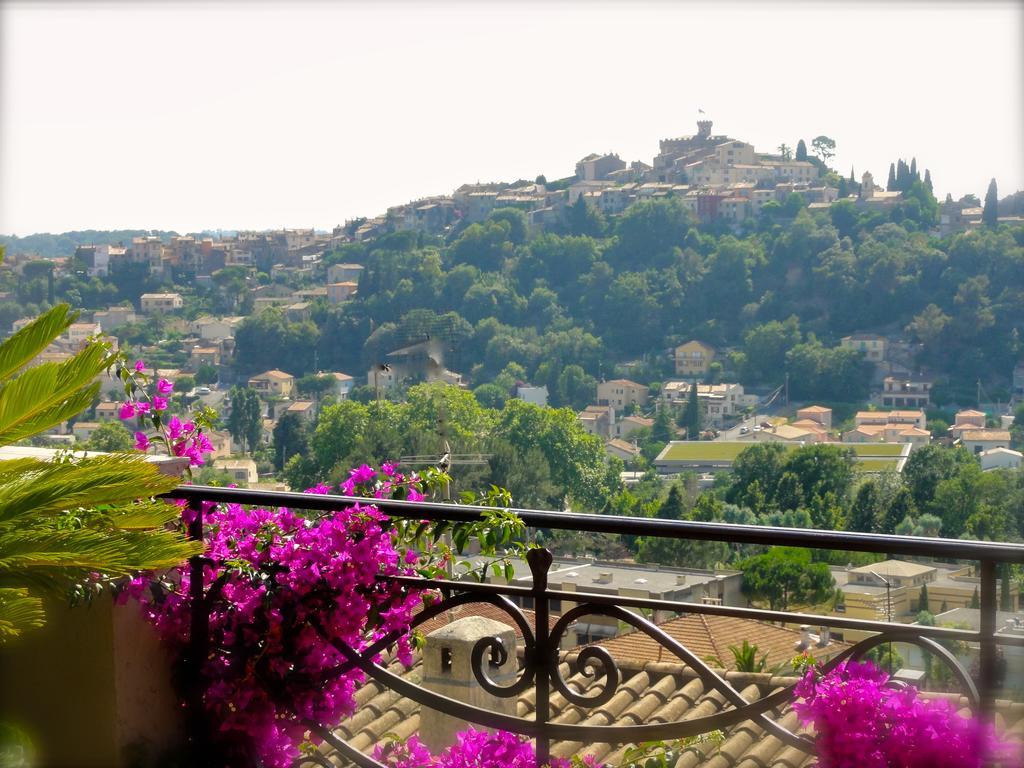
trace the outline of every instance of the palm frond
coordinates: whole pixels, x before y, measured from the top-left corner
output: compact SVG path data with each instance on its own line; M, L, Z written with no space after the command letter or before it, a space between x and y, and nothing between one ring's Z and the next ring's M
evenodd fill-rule
M19 586L28 586L50 591L59 591L72 582L86 579L95 574L111 577L126 576L142 570L158 570L173 567L202 551L202 543L188 541L183 535L160 530L132 531L89 529L9 530L0 533L0 582L7 584L15 577Z
M0 445L8 444L41 432L79 413L90 405L101 385L93 380L104 371L111 362L107 347L94 343L69 360L59 363L45 363L28 369L0 389Z
M51 516L69 509L123 504L169 491L178 483L177 478L160 473L157 467L140 455L126 454L109 454L84 458L72 463L16 460L16 466L6 466L15 462L0 461L0 524L11 523L27 517L37 518Z
M0 347L0 381L7 379L38 355L72 323L77 319L78 313L70 313L68 304L59 304L12 335Z
M19 588L0 588L0 645L21 635L25 630L42 627L45 622L45 614L42 600L29 594L27 589Z

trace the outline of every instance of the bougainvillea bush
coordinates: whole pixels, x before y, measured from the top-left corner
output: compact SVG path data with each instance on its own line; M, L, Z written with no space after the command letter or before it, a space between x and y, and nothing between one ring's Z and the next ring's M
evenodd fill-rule
M813 725L816 734L820 768L979 768L999 759L1005 765L1019 765L1006 746L998 741L992 728L976 719L961 717L947 700L924 700L912 686L888 687L889 675L869 662L848 661L823 675L815 666L809 667L795 690L794 708L805 725Z
M208 609L210 654L203 664L204 706L210 722L216 723L218 741L230 751L254 752L266 767L285 768L298 756L307 731L306 720L332 723L354 714L354 692L364 676L358 671L331 674L345 659L333 644L342 642L358 652L393 630L407 630L414 610L424 602L422 593L390 584L379 576L416 574L417 554L411 550L401 555L388 519L373 505L355 504L310 520L287 509L251 509L232 504L203 507L207 549L203 583ZM124 594L136 598L177 661L188 649L192 602L189 567L185 563L157 581L142 575L131 582ZM422 497L417 476L405 477L386 465L380 474L366 466L354 471L344 490L362 495ZM410 636L405 633L394 646L399 659L411 664ZM321 485L314 492L329 491Z

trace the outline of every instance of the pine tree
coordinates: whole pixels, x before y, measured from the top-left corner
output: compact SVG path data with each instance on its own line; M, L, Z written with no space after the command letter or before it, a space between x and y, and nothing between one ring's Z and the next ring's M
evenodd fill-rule
M672 424L667 407L662 407L657 410L652 428L651 435L652 439L660 443L667 443L672 439L673 435Z
M806 145L803 139L798 140L795 156L796 161L807 161L807 150Z
M685 416L685 423L688 439L695 439L699 437L701 426L701 420L696 382L694 382L691 387L689 398L686 405Z
M673 484L666 499L657 510L656 515L659 519L678 520L683 519L686 512L682 496L678 485Z
M886 191L896 191L897 189L896 169L894 164L891 163L886 187Z
M930 170L925 168L924 184L930 193L934 195L934 191L930 174Z
M872 533L878 530L880 522L880 501L877 484L871 479L861 485L852 504L846 526L847 530L868 533Z
M982 220L985 225L995 227L998 222L998 196L996 180L994 178L990 181L984 202Z
M918 611L930 611L928 591L927 588L927 584L923 584L920 593Z

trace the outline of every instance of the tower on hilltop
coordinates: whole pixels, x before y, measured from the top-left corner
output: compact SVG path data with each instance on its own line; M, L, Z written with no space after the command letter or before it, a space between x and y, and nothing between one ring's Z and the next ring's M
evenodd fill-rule
M698 131L697 138L701 140L705 140L709 138L711 134L712 122L713 121L705 119L697 121Z

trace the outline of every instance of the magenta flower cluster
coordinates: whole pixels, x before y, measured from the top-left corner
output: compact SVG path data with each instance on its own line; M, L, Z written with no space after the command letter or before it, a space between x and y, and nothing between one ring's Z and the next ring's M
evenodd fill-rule
M203 508L207 546L204 586L209 616L210 653L204 665L205 707L223 745L243 751L251 747L266 767L285 768L298 756L307 731L304 721L335 723L355 712L354 692L364 677L359 671L336 672L346 659L337 646L344 644L359 652L391 632L405 632L394 646L399 660L412 664L408 627L415 609L422 604L423 594L380 580L381 575L411 574L419 556L413 552L399 553L386 517L373 506L356 504L316 519L302 517L288 510L247 509L236 505ZM164 589L154 589L150 578L140 577L132 581L125 593L141 601L144 611L178 661L188 648L191 604L189 567L182 564L169 575ZM387 488L404 496L422 495L415 476L406 478L389 468L380 483L364 469L354 470L364 482L350 485L353 494L369 495Z
M816 667L810 667L796 688L794 708L803 723L813 725L816 734L820 768L980 768L996 757L1007 757L1007 749L996 738L993 729L976 719L961 717L947 700L923 700L912 686L888 687L889 676L869 662L861 663L849 661L822 675Z
M537 768L537 759L532 745L516 735L505 731L499 731L493 734L471 728L457 734L455 743L436 756L431 754L415 734L403 742L393 742L375 747L373 758L391 768ZM549 764L551 768L569 768L570 763L564 759L552 758Z
M211 452L213 447L208 438L194 421L181 421L176 415L164 423L162 418L168 407L168 395L173 392L173 383L160 377L155 384L155 394L147 399L137 396L140 391L136 388L128 389L129 397L120 407L118 413L120 420L127 420L136 418L149 420L158 431L153 435L139 430L134 433L136 450L147 452L156 441L163 442L174 456L189 458L190 466L199 466L203 464L203 454ZM133 366L136 376L145 379L145 363L139 359Z

